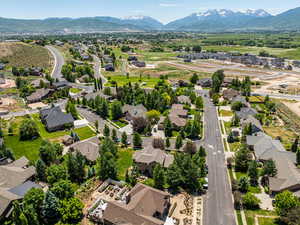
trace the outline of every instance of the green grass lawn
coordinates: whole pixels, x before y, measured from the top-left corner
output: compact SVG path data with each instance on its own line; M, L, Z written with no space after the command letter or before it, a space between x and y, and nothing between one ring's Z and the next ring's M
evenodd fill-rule
M232 111L224 110L220 110L220 116L223 117L228 117L233 116L233 112Z
M274 225L275 223L275 219L270 218L266 218L260 217L258 219L259 225Z
M225 121L223 122L225 127L226 133L227 134L229 134L231 130L231 123L232 122L228 121L229 122Z
M83 89L76 88L72 88L71 87L70 92L76 94L81 92L82 90Z
M133 162L132 155L133 157L134 150L130 149L119 149L118 154L117 166L118 172L118 177L120 180L124 180L125 178L126 170L132 166Z
M113 123L114 123L121 128L126 126L129 124L127 123L122 122L118 120L117 121L113 121Z
M28 141L20 141L19 134L19 127L21 123L26 117L16 117L10 122L13 128L14 136L8 136L7 133L8 124L4 132L5 136L4 138L6 146L12 150L16 158L19 158L25 155L29 160L34 161L38 159L38 151L43 139L51 140L56 141L55 139L57 139L66 135L70 134L70 130L66 131L48 132L40 120L38 113L31 116L36 123L38 127L39 131L41 137L37 139ZM78 135L81 141L82 140L95 136L95 132L89 128L91 127L86 126L81 128L75 129L74 130Z
M5 136L4 139L6 147L12 149L14 155L16 159L21 158L19 157L26 156L30 161L34 161L37 160L39 155L39 151L38 151L42 142L42 138L40 138L30 141L21 141L20 142L18 134L13 136Z
M246 176L247 176L247 173L239 172L234 172L236 173L236 177L238 181L241 177Z
M139 50L135 51L142 56L139 58L143 61L147 61L145 62L151 61L155 62L156 61L166 61L174 59L178 54L179 53L173 52L154 52Z
M276 216L276 213L274 211L260 210L245 210L246 219L247 223L247 225L255 225L255 215L273 216ZM263 223L266 222L270 222L270 218L269 220L262 220L262 223L258 223L261 225L269 225L269 223ZM270 223L273 225L275 225L275 223Z
M237 215L238 225L243 225L242 216L241 215L241 211L240 210L236 210Z

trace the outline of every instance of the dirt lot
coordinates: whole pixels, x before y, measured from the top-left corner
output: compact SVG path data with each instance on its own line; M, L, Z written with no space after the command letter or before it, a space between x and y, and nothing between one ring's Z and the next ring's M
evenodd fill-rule
M12 111L17 111L22 110L22 106L21 102L13 98L1 98L0 101L0 110L2 110L7 111L5 110Z
M282 101L283 103L284 104L292 111L299 116L300 116L300 102L296 101Z

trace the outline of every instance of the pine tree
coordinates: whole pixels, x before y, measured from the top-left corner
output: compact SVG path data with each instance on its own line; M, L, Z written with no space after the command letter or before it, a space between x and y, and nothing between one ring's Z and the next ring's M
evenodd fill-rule
M258 178L259 176L257 166L257 164L255 160L251 161L249 164L248 171L248 175L250 178L250 182L252 186L257 186L258 182Z
M46 222L47 223L54 223L58 221L60 217L59 210L59 201L51 191L47 191L42 207L42 216Z
M154 167L153 173L154 187L161 190L163 189L165 182L165 176L164 171L160 164L156 164L155 169Z
M199 156L205 158L206 156L206 152L204 147L202 146L200 146L198 152Z
M96 133L97 132L98 134L99 130L99 123L97 119L95 122Z
M105 124L104 128L103 133L105 137L109 137L110 135L110 131L109 127Z
M46 179L46 164L40 159L38 159L36 163L36 174L37 172L36 177L37 175L38 180L43 181L47 180Z
M167 136L166 141L166 147L169 148L171 144L170 145L170 140Z
M296 138L294 142L291 147L291 151L293 152L297 152L298 148L299 136L297 137Z
M115 140L115 142L119 139L117 137L117 133L116 129L113 129L112 132L112 137L111 137L114 142Z
M102 154L101 153L100 159L98 162L99 174L99 178L103 181L109 178L114 179L118 178L117 177L117 169L116 160L114 156L111 152L107 151Z
M296 153L296 159L297 165L300 165L300 150L298 149Z
M172 135L172 125L170 119L167 117L164 122L164 128L165 136L167 137L171 137Z
M142 140L140 135L136 132L135 132L133 136L133 146L136 148L141 148L142 146Z
M176 149L180 149L182 147L183 143L182 136L179 134L176 139L175 146Z
M123 132L122 134L121 141L123 145L127 146L127 136L126 132Z

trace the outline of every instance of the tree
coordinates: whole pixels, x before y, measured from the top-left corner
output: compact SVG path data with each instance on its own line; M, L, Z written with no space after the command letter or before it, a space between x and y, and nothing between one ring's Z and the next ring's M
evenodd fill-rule
M133 118L132 122L133 130L136 132L141 133L145 132L145 130L149 124L147 120L143 117L136 117L134 118Z
M299 136L297 136L295 140L294 141L294 142L291 147L291 151L293 152L297 152L298 148Z
M58 156L60 156L62 153L62 147L60 144L56 143L52 143L48 141L43 141L39 149L39 155L41 159L44 163L48 166L56 160Z
M117 134L117 133L116 129L113 129L112 132L112 136L111 137L113 141L117 142L118 139Z
M234 117L233 115L231 122L231 127L235 127L239 126L240 122L240 120L236 113L234 113Z
M123 132L122 134L121 141L123 145L127 146L128 142L127 141L127 136L126 132Z
M46 175L45 177L46 171L46 164L42 161L44 160L38 159L36 163L36 177L39 179L37 180L44 181L46 180Z
M234 199L234 208L238 210L238 208L239 210L242 202L242 193L238 191L234 191L233 195Z
M259 208L259 205L261 202L255 195L249 192L250 193L246 193L242 198L242 202L245 209L254 210Z
M223 70L219 70L215 72L212 76L212 87L211 89L212 93L219 93L220 91L221 86L224 80L225 74L224 76L224 72Z
M96 133L97 132L98 134L99 130L99 123L97 119L95 122Z
M57 198L61 200L64 199L68 199L74 196L74 187L72 183L68 180L59 180L58 182L54 183L50 190Z
M85 160L81 153L77 152L75 153L77 154L68 153L66 156L66 166L69 176L70 180L73 182L80 183L84 180L85 176Z
M152 124L157 123L159 121L160 117L160 112L156 110L151 110L146 113L146 114L148 121Z
M102 142L100 146L100 154L107 152L108 152L112 153L115 158L117 155L118 148L117 147L113 141L108 137L106 137Z
M285 216L281 216L280 219L280 220L285 223L283 224L294 225L299 225L300 223L300 206L297 206L297 207L290 209Z
M204 106L203 99L201 96L198 96L195 101L196 108L199 110L202 110Z
M243 146L236 152L235 157L235 169L236 171L245 172L248 170L248 164L251 157L248 150L246 146Z
M258 182L259 175L258 173L257 162L254 160L249 163L248 171L248 175L250 179L250 184L253 186L257 186Z
M238 101L237 101L233 103L232 102L231 109L233 111L240 111L243 106L242 102Z
M106 123L103 130L103 133L105 137L109 137L110 135L110 130L108 126L107 125Z
M185 145L183 149L185 153L192 155L196 153L197 150L196 145L195 143L189 140L188 140Z
M165 145L167 149L168 148L171 146L170 139L167 137L165 141Z
M67 104L66 105L66 112L71 114L74 119L78 119L79 117L77 110L75 106L72 101L68 100Z
M133 135L133 144L134 148L141 148L142 146L142 140L140 135L138 134L140 133L135 132Z
M71 197L73 198L62 200L60 203L61 207L60 205L59 211L61 215L61 219L63 223L72 224L77 224L82 219L83 215L83 211L82 211L84 207L83 203L77 198Z
M12 216L12 221L15 223L13 224L20 225L29 225L28 219L27 219L22 210L21 206L18 202L14 202L13 204L13 208L14 208Z
M51 185L60 180L65 180L67 177L67 172L64 166L62 165L58 165L54 164L52 165L46 169L47 182Z
M198 155L201 157L205 158L206 156L206 152L204 147L202 146L200 146L198 151Z
M23 120L20 126L19 131L20 140L31 140L39 137L39 133L38 128L36 124L33 120L29 119Z
M239 179L238 184L239 190L244 193L248 191L250 183L249 185L249 178L245 176L243 176Z
M162 150L166 149L165 148L164 140L161 138L154 138L152 142L153 149L154 148L158 148Z
M262 174L269 177L273 177L276 176L277 172L276 165L274 161L275 160L270 159L266 161L265 162L263 166Z
M195 72L190 79L190 81L192 84L196 84L199 79L199 77Z
M123 116L122 107L122 106L121 102L117 101L114 101L111 105L111 115L113 120L117 120Z
M26 193L24 197L23 202L26 205L31 205L35 211L36 213L40 214L41 210L41 208L45 195L42 189L38 188L32 188Z
M47 224L53 224L59 220L60 216L59 210L60 206L59 201L51 191L47 191L46 194L45 198L42 205L42 216Z
M109 178L114 179L118 178L117 177L117 168L115 156L110 152L109 151L105 151L105 152L101 154L97 164L98 164L99 178L103 181Z
M179 134L176 138L175 147L176 149L180 149L182 147L183 143L182 136Z
M197 52L195 53L200 53L202 51L202 47L200 45L196 45L192 47L192 51Z
M285 192L280 193L275 196L275 209L278 215L283 216L287 215L288 212L292 209L298 206L300 206L300 203L298 199L292 192L288 191L283 191Z
M161 190L163 189L165 182L165 176L164 171L160 164L156 164L156 166L154 168L153 173L154 187Z
M296 159L297 165L300 165L300 150L298 149L296 153Z
M172 125L170 120L168 116L164 121L164 132L166 137L172 137Z

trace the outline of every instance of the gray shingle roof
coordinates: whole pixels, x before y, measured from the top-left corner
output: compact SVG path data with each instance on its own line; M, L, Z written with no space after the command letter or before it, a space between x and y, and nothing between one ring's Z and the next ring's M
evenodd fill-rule
M100 155L99 152L99 144L100 142L98 137L96 136L80 142L75 143L70 146L70 148L75 150L79 152L84 156L90 161L95 162Z
M25 195L30 189L35 188L41 188L43 187L31 181L26 181L26 182L15 187L10 189L9 191L12 193L22 197L26 196Z
M45 122L48 129L57 128L55 127L61 126L66 124L70 124L74 122L74 120L71 114L67 114L63 113L60 107L53 107L53 108L41 110L41 114L42 118Z

